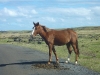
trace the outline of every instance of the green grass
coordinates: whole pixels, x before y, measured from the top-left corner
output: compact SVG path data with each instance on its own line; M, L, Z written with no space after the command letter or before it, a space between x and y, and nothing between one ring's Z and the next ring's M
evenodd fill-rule
M87 28L83 29L85 28L81 29L83 28L77 29L79 28L75 29L79 36L78 41L79 42L80 56L78 60L78 62L79 64L88 68L95 71L100 72L100 29L99 29L100 27L99 27L95 29L95 27L93 28L88 28L90 29ZM3 34L4 33L0 33L0 39L1 37L0 41L1 45L2 43L11 44L27 47L33 49L39 50L43 52L48 53L48 47L43 41L42 44L33 43L29 43L25 42L26 43L22 42L21 43L17 42L7 42L8 40L13 41L12 39L8 39L8 37L10 37L12 35L16 36L20 37L18 36L23 36L24 38L22 39L28 41L28 40L30 33L29 33L26 31L25 33L24 31L22 35L20 31L20 33L16 33L14 34L11 32ZM61 58L65 59L65 60L67 59L68 51L65 45L63 46L55 46L55 48L57 52L58 57ZM73 62L74 64L75 58L75 54L73 50L71 57L71 62ZM28 37L25 38L25 36L27 36L28 34ZM5 35L5 39L4 37Z

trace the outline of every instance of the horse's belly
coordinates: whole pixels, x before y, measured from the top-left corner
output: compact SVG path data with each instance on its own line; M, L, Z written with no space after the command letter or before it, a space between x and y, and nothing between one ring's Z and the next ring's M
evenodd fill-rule
M66 45L63 43L64 44L58 43L53 44L59 46Z
M67 44L70 40L70 34L68 37L68 34L61 34L59 35L57 34L54 39L54 45L63 45Z
M54 45L58 45L59 46L64 45L69 42L66 40L62 40L64 39L60 40L56 40L54 41Z

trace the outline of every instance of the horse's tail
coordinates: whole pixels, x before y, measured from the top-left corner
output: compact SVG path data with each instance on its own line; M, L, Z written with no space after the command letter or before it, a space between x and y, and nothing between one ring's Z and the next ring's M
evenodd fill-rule
M76 40L76 46L78 54L78 58L80 53L79 51L78 44L78 40Z

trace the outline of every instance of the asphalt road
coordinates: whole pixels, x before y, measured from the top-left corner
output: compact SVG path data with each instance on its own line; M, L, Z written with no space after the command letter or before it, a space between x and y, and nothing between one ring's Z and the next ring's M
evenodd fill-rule
M79 65L75 65L71 63L68 64L64 63L65 60L60 59L60 62L59 67L53 68L51 67L47 68L45 67L49 67L44 65L47 63L48 59L48 54L35 50L29 49L30 48L21 47L13 45L0 44L0 75L100 75L100 73L95 72ZM55 60L54 56L53 59L54 60ZM51 63L54 64L54 62ZM40 65L41 67L38 66Z

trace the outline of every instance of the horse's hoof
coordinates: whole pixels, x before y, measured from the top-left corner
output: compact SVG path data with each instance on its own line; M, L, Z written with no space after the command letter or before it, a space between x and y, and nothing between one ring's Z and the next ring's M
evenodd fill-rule
M50 62L47 63L50 64Z
M59 61L55 62L58 64L59 64Z
M78 64L76 60L75 65L77 65Z
M70 62L69 61L65 61L66 64Z

